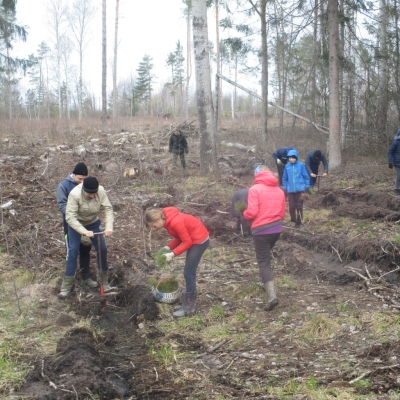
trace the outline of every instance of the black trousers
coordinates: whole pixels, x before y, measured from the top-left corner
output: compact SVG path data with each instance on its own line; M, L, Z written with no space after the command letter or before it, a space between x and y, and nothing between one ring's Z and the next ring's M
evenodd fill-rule
M271 251L274 246L279 238L281 233L274 233L276 234L258 235L253 235L253 239L255 248L256 256L257 261L261 278L263 284L273 280L271 265Z

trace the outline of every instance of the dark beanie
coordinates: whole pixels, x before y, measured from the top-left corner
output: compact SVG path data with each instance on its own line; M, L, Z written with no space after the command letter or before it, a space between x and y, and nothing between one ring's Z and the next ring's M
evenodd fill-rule
M321 151L319 150L315 150L314 152L314 156L316 159L320 159L321 157Z
M83 180L83 190L88 193L97 193L98 191L99 184L97 178L90 176L89 176Z
M72 172L72 173L76 175L87 176L88 174L88 169L86 165L82 162L81 162L77 164Z

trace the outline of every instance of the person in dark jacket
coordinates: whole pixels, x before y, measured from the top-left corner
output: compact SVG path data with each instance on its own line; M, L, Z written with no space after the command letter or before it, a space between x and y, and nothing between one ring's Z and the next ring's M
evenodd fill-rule
M282 147L277 150L277 151L273 153L273 156L275 160L278 172L279 180L279 185L282 186L282 179L284 168L288 161L287 155L288 151L292 150L294 148L292 147Z
M62 215L63 219L64 236L67 253L69 249L68 225L66 221L66 211L68 198L70 193L77 185L81 184L88 175L88 168L83 162L79 162L74 168L67 178L58 185L56 197L58 208ZM90 264L90 255L92 244L90 239L82 236L79 252L80 264L80 268L82 283L90 287L97 287L98 283L90 278L89 266Z
M248 194L249 188L244 188L246 189L241 189L235 192L233 196L231 201L231 205L230 216L236 218L237 222L236 227L237 231L242 232L244 237L248 237L251 233L251 229L245 217L244 219L243 213L237 205L244 205L247 209L248 199Z
M188 146L185 135L179 130L177 128L170 137L169 142L169 152L173 154L173 163L175 167L176 165L178 156L180 157L182 168L185 169L186 167L185 158L185 154L188 154Z
M322 176L325 177L328 173L328 163L324 153L319 150L313 150L308 153L305 161L305 165L308 172L310 176L310 186L312 187L315 185L317 178L320 163L323 162L324 172Z
M394 166L396 173L395 190L394 190L397 195L400 195L400 129L399 129L388 151L388 166L391 170Z
M288 152L288 158L289 162L285 167L282 180L283 184L282 189L288 193L289 207L289 211L292 223L294 224L295 228L302 228L303 214L303 203L302 194L310 188L310 177L303 163L298 160L298 151L294 149Z

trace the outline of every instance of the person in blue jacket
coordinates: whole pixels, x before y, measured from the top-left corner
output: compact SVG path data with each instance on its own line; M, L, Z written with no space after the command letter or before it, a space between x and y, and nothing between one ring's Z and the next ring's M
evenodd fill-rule
M289 209L291 220L295 227L296 228L301 228L303 217L303 205L302 194L310 189L310 177L304 164L298 160L298 154L297 150L293 149L288 152L287 156L289 161L286 165L283 173L282 182L282 189L288 193Z
M275 160L278 172L279 180L279 185L282 186L282 179L284 168L288 161L287 155L288 151L293 149L293 147L283 147L276 150L273 154L273 156Z
M320 163L323 162L324 172L322 176L326 176L328 173L328 163L324 153L319 150L313 150L308 153L308 154L305 161L305 165L308 172L310 176L311 186L312 187L315 185L317 178Z
M388 151L388 166L391 170L395 166L396 175L395 188L394 192L398 195L400 195L400 129L399 129Z

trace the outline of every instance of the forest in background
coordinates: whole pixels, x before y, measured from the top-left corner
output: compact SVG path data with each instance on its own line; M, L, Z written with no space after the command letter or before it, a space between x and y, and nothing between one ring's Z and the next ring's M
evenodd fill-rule
M235 82L244 77L250 82L262 85L262 59L265 54L268 62L267 81L268 99L274 99L275 104L324 127L329 125L329 102L331 95L329 85L329 73L331 66L329 55L329 9L334 2L338 10L338 40L340 115L340 136L343 149L347 140L361 135L374 143L390 142L399 125L400 113L399 85L400 45L398 28L399 8L397 0L381 0L374 2L358 0L273 0L224 0L208 0L209 12L217 22L216 42L210 42L211 72L228 76ZM18 27L15 22L17 18L14 0L2 0L0 10L1 28L0 118L5 119L78 119L101 116L100 105L84 83L90 71L82 70L82 60L88 39L87 32L93 20L94 4L93 0L77 0L70 3L64 0L48 0L49 27L53 30L53 41L49 43L42 42L37 51L26 60L11 58L10 52L17 40L29 40L29 28ZM170 71L170 79L164 86L156 88L151 51L143 57L133 77L114 77L115 82L107 92L107 111L112 118L123 117L170 115L176 117L187 117L196 112L194 82L192 26L192 1L183 0L183 11L187 19L187 31L182 33L182 39L186 38L186 47L178 40L175 48L166 53L166 66ZM262 112L262 101L225 83L219 89L219 114L231 118L247 114L255 116ZM293 117L288 126L284 110L269 107L269 116L279 117L277 133L295 125L297 118ZM25 93L21 91L20 80L24 73L29 77L30 87ZM70 64L74 52L79 54L79 66ZM119 0L106 2L108 7L115 7ZM113 61L117 65L117 52ZM261 47L265 38L266 48Z

